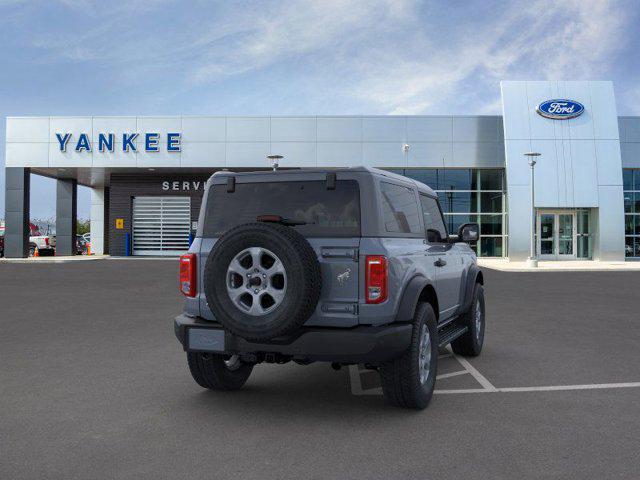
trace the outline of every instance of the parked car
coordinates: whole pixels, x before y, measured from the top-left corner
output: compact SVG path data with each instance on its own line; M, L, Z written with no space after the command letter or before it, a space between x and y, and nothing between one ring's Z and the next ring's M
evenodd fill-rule
M86 255L88 252L88 243L85 239L83 235L76 235L77 254L80 255Z
M51 256L55 254L55 235L51 235L50 233L42 234L38 226L37 226L30 222L29 252L29 256L33 256L37 248L39 255L44 256Z
M450 344L456 354L474 356L481 353L485 328L484 280L469 242L478 241L478 224L463 224L455 235L448 235L436 192L427 186L402 176L370 168L360 167L330 170L301 170L239 173L217 172L207 181L196 238L187 254L180 257L179 286L186 299L184 313L174 320L174 330L187 355L189 370L199 386L214 390L234 390L243 387L255 365L263 362L308 364L317 361L331 362L335 368L358 363L379 372L386 401L396 406L424 409L430 401L435 385L439 348Z

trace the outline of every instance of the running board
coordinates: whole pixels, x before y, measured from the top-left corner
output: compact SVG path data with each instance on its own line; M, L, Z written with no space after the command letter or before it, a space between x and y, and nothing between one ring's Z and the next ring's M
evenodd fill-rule
M439 330L438 334L439 342L439 349L449 344L456 339L468 331L468 326L460 326L452 323L447 325L443 328Z

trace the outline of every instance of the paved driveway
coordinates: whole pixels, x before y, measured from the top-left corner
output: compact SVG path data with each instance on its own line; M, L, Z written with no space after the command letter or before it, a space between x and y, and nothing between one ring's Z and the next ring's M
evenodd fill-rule
M640 272L508 273L485 270L489 320L483 356L466 362L442 351L436 395L429 408L419 413L384 406L375 375L355 368L334 372L326 365L258 365L244 390L226 394L204 391L191 380L182 351L173 335L171 318L182 309L176 285L176 261L106 260L55 265L0 264L0 467L3 479L169 478L337 478L563 478L637 478L640 467L638 444L640 425L640 321L638 290Z

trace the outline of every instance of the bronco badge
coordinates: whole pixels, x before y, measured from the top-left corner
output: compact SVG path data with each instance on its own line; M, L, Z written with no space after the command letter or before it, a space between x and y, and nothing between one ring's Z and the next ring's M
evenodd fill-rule
M337 279L340 286L344 286L345 283L350 277L351 268L347 268L343 273L337 275Z

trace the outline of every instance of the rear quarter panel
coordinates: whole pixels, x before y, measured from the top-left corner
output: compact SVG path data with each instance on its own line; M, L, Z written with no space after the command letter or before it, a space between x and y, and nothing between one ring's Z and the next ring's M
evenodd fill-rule
M366 255L385 255L388 260L388 298L384 303L371 305L365 303L365 287L364 280L361 284L360 324L380 325L394 322L405 289L411 279L416 276L423 276L430 282L434 281L432 277L433 273L426 269L425 255L425 244L423 239L415 238L363 238L361 241L360 258L362 278L364 278Z

